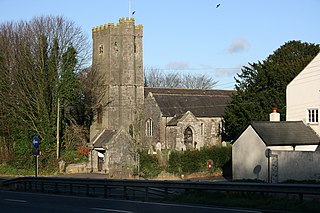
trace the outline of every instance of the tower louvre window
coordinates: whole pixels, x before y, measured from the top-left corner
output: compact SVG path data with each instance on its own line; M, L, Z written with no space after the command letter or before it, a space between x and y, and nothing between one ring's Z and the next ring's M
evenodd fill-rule
M99 55L103 54L103 44L100 44L99 47Z

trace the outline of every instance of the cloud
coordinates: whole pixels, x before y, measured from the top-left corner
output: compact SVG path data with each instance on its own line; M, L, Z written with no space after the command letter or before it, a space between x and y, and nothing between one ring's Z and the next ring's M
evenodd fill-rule
M214 75L217 77L230 77L235 75L235 74L240 72L242 67L243 66L237 66L239 67L229 68L216 68L214 72Z
M234 53L238 53L250 48L250 42L243 38L237 38L229 45L228 50L228 52L232 54Z
M199 63L200 69L211 70L215 68L211 65L209 64L200 64Z
M189 69L189 64L187 62L181 61L171 61L173 62L169 62L165 67L166 69L175 70L184 70Z

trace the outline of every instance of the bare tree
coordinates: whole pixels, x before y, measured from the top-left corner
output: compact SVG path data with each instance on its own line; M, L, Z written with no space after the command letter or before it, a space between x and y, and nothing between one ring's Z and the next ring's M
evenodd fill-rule
M176 72L170 72L172 73L164 74L164 82L163 87L176 88L177 88L181 87L183 82L182 81L181 76Z
M209 89L214 87L215 84L216 86L217 81L213 81L215 80L211 77L204 74L194 75L190 74L186 74L182 76L182 87L187 88L194 88Z
M160 70L158 68L152 67L144 67L145 84L150 87L162 87L164 84L164 77Z
M180 74L176 71L174 71L167 73L162 72L161 70L157 68L152 67L150 68L146 68L144 69L145 77L145 82L146 86L151 87L157 87L180 88L191 88L208 89L213 88L217 81L216 81L211 77L204 74L195 75L189 74L191 73L185 74Z

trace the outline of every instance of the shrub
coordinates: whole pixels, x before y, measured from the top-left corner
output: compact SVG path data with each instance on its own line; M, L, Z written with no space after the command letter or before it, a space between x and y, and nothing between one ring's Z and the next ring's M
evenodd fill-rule
M144 150L139 152L140 160L140 170L139 175L145 178L151 178L155 177L159 175L161 171L161 168L158 162L156 155L149 155L147 151L148 150Z
M89 148L86 146L82 146L77 148L77 153L78 155L88 157L90 152Z

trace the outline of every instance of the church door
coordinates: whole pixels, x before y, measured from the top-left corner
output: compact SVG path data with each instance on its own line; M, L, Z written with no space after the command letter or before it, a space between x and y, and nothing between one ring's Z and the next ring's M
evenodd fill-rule
M98 170L99 172L102 171L104 162L104 154L103 154L99 152L98 153Z

